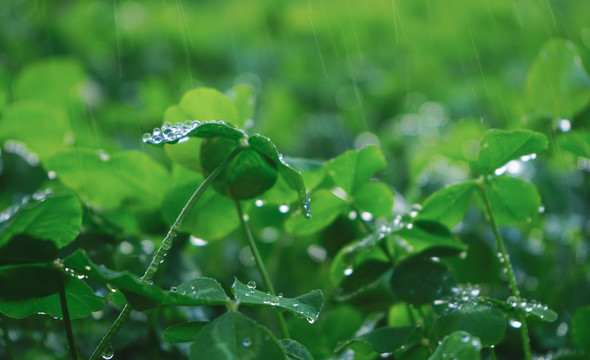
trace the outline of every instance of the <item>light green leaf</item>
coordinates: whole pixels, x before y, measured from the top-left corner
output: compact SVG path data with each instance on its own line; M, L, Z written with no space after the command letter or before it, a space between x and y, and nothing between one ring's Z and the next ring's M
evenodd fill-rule
M165 329L163 333L164 340L169 343L173 343L192 342L195 338L200 332L204 326L210 323L208 322L193 321L189 322L186 322L173 325Z
M474 191L476 191L478 185L471 180L466 182L454 185L438 190L426 199L416 219L421 220L430 220L438 222L451 229L459 223L465 215L471 203Z
M181 231L190 233L196 237L204 239L208 241L220 239L228 235L239 226L240 222L234 201L228 198L223 196L217 192L210 189L205 191L188 214L183 223ZM178 186L166 193L162 206L162 212L165 220L169 223L173 223L181 210L202 181L202 176L198 182L193 182Z
M411 227L405 227L393 233L395 242L399 252L398 259L402 259L420 254L427 253L431 256L451 256L467 249L467 246L461 242L458 238L451 234L447 228L438 223L427 220L415 220Z
M444 337L441 344L436 349L434 353L430 356L428 360L446 360L450 358L458 360L471 360L482 359L480 354L482 346L479 339L464 331L457 331Z
M527 93L530 106L536 114L548 115L555 119L565 118L571 119L590 103L590 76L584 66L579 50L572 42L560 39L554 39L549 41L544 45L527 76Z
M0 247L6 245L12 237L21 234L28 235L35 238L52 241L59 249L72 242L78 235L82 220L82 208L79 199L73 194L54 195L50 192L43 192L24 199L22 203L5 210L2 214L0 224Z
M29 150L38 155L41 161L61 151L67 149L67 134L70 130L67 117L63 112L43 103L37 102L18 102L13 104L4 112L0 118L0 140L15 140L24 143Z
M489 347L497 344L503 340L506 324L506 320L501 310L493 304L479 301L479 298L469 298L469 300L458 305L451 306L447 306L434 323L434 332L437 338L442 339L446 336L460 330L465 331L479 338L483 347Z
M319 316L323 301L323 296L321 290L315 290L311 292L295 298L286 298L282 296L263 292L256 289L256 284L251 282L247 285L240 282L236 278L231 288L234 293L235 299L244 305L266 305L287 310L301 317L308 319L309 322L314 322Z
M256 98L255 90L251 86L244 84L240 84L235 86L228 91L227 95L232 101L238 113L240 121L240 126L245 125L246 121L253 119L254 114L255 110Z
M235 126L239 127L244 126L234 105L230 99L220 92L214 89L202 87L190 90L184 94L180 101L179 106L188 117L183 120L197 120L201 121L222 120L230 123Z
M540 197L535 186L517 178L503 176L492 178L488 183L487 192L489 200L496 222L500 225L505 225L527 220L538 214L541 202Z
M42 102L63 109L68 109L72 101L79 98L79 91L86 79L85 71L80 63L74 59L62 58L47 58L30 64L23 69L18 75L14 83L14 90L15 98L19 100L33 100Z
M523 156L544 152L547 148L548 144L547 138L543 134L527 130L506 131L494 129L485 131L480 147L477 161L481 172L483 175L493 174L495 170L501 167L511 160L518 159Z
M294 235L306 235L314 233L330 225L348 206L346 202L332 193L331 191L324 189L320 189L313 193L312 192L311 201L313 205L313 216L308 220L302 213L295 214L285 221L285 226L286 231Z
M117 208L125 201L128 206L144 210L158 207L170 183L170 175L164 167L145 154L137 151L126 151L110 155L102 151L94 151L86 149L80 149L76 151L71 151L58 154L48 159L44 164L48 171L55 171L58 180L78 194L83 200L91 205L104 208Z
M390 216L393 210L394 194L390 186L383 182L368 182L360 185L353 195L353 201L359 211L372 214L373 218L380 217L385 217Z
M350 150L342 154L326 163L326 168L336 185L344 190L348 194L352 194L357 190L377 172L384 169L387 164L385 158L380 149L374 146L368 146L358 151L354 150Z
M287 357L274 336L268 329L256 323L241 313L231 311L222 315L203 328L199 333L191 346L189 360L208 360L212 359L221 360L256 360L260 359L287 360Z
M294 340L288 339L278 341L283 350L286 354L289 360L313 360L313 358L306 348L301 344Z

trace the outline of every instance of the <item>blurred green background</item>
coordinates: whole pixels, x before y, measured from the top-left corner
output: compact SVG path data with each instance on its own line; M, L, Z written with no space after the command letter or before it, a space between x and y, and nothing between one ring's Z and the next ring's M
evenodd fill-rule
M112 267L141 270L168 225L158 208L169 189L200 180L198 176L172 164L168 152L142 144L141 135L163 124L166 108L178 103L184 93L197 86L215 88L231 97L236 85L249 85L254 93L255 113L244 125L250 133L258 132L271 138L281 152L293 157L327 160L347 150L378 144L388 159L389 167L378 175L396 191L395 213L402 213L440 187L469 178L481 133L488 128L516 129L524 127L540 131L550 136L550 151L533 165L525 164L513 174L530 179L539 187L547 216L505 232L526 296L537 294L564 316L555 324L533 327L533 345L537 352L568 345L567 324L572 311L590 300L588 263L588 181L590 138L585 131L590 117L590 78L585 67L590 61L590 6L587 1L527 0L393 0L89 1L43 1L9 0L0 2L0 139L3 143L0 165L0 208L6 208L27 194L46 186L59 187L46 165L49 158L69 149L115 156L125 150L138 150L147 156L140 165L162 174L137 205L93 199L103 205L87 210L86 227L76 245L94 251L93 255ZM358 231L344 217L323 233L297 240L280 232L285 215L256 208L260 225L252 214L255 231L270 244L263 249L280 287L294 293L330 286L325 278L329 264L314 254L312 244L326 250L328 259ZM168 286L192 271L218 278L226 286L236 273L252 278L257 276L243 249L241 236L234 234L224 241L185 251L179 266L166 272ZM484 238L479 242L468 242L472 249L466 264L454 266L460 281L487 284L491 294L502 294L497 265L492 265L494 246L483 218L470 213L472 223L460 231L461 239ZM370 304L357 306L327 305L325 316L342 333L308 346L317 357L328 357L336 342L353 333ZM80 333L92 334L79 346L91 348L112 318L99 318L95 324L77 323ZM158 332L129 335L116 347L136 350ZM203 317L168 310L167 319ZM125 243L135 245L128 253L112 254ZM580 136L574 147L565 135ZM140 327L142 318L128 326ZM344 316L348 323L335 325Z

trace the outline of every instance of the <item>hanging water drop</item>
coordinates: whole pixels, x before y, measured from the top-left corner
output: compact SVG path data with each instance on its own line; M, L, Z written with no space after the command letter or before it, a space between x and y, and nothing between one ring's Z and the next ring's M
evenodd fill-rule
M113 358L114 356L114 352L111 345L109 345L107 349L102 353L102 358L106 360L109 360Z
M251 338L247 337L245 337L242 342L242 346L247 347L248 347L252 346L252 342Z
M310 316L311 317L307 317L307 320L309 324L313 324L314 323L316 319L315 318Z

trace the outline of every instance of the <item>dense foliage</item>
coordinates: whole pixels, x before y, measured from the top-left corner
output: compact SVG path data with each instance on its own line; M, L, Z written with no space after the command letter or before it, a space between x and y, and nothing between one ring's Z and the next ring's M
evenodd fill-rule
M585 1L500 0L496 1L220 1L41 1L11 0L0 3L0 210L0 359L116 358L121 359L533 359L586 359L590 357L590 180L590 28Z

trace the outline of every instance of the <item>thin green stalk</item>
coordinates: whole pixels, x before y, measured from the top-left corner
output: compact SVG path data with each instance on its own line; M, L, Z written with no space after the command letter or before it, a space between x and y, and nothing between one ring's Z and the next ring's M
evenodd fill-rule
M5 350L7 358L7 360L12 360L15 358L14 355L13 347L8 334L8 329L6 325L6 319L4 315L0 313L0 324L3 334L5 345Z
M491 360L497 360L496 353L495 355L495 350L494 348L490 348L490 354Z
M239 146L220 164L214 170L201 184L182 209L176 220L170 228L161 245L155 253L149 266L144 274L141 278L142 281L147 283L151 282L155 274L164 260L169 249L172 247L173 241L180 229L184 220L199 198L215 179L239 153L246 148L243 146ZM113 338L131 313L132 309L126 304L109 330L91 355L90 360L98 360L109 346Z
M64 322L66 335L68 346L72 360L77 360L76 348L72 329L71 324L69 312L67 304L67 300L65 291L64 278L63 278L66 274L61 273L59 277L59 291L60 303L62 311L63 321Z
M236 207L242 228L243 231L246 236L257 266L265 286L273 296L277 296L265 266L254 239L245 219L239 200L235 200ZM275 312L280 329L283 338L289 338L289 332L284 317L282 313Z
M520 299L520 293L512 266L502 238L497 225L490 205L485 186L485 178L482 177L479 183L481 192L489 219L490 225L492 228L496 241L498 249L498 257L501 263L505 267L511 294ZM530 340L528 330L528 326L524 314L518 313L518 319L522 325L520 329L522 338L524 355L526 360L531 360L532 356L530 344Z

